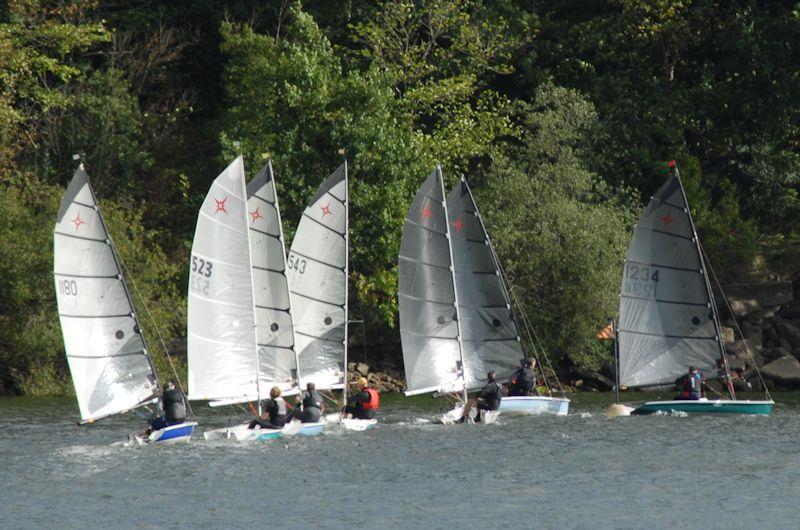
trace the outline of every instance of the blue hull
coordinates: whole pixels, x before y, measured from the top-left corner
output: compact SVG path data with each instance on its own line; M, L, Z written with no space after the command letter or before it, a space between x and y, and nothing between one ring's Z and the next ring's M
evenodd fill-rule
M152 444L157 443L174 443L182 441L188 441L192 435L197 422L187 422L181 424L170 426L155 432L151 434L146 443Z
M631 414L638 415L647 415L660 412L665 413L679 412L689 414L729 414L752 415L767 415L771 414L774 402L770 400L679 400L646 402L634 410Z

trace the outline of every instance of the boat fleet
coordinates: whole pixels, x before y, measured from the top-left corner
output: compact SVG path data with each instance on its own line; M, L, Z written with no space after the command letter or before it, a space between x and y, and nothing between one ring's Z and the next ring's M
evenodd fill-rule
M348 166L346 161L322 183L303 213L287 254L272 164L270 160L247 184L242 156L238 157L213 181L198 214L189 265L187 329L188 386L185 398L235 410L245 404L260 404L274 386L291 397L312 381L338 411L347 400L349 236ZM398 289L400 332L408 395L432 394L448 403L440 423L451 424L462 418L470 393L484 387L490 370L504 383L522 359L546 353L525 350L519 311L469 185L464 177L446 194L441 166L436 168L421 185L405 218L399 254ZM727 398L646 402L632 406L620 403L619 387L640 388L669 385L690 366L730 379L718 315L702 250L676 165L671 161L669 178L652 198L636 226L624 266L618 323L614 323L618 399L608 412L611 416L660 412L770 414L773 400L737 400L731 384ZM162 389L131 294L123 263L110 236L83 163L64 192L54 231L54 279L64 345L83 424L135 410L159 409ZM318 434L327 429L369 430L378 422L332 413L313 423L289 422L281 429L250 428L246 423L205 431L205 439L248 441ZM567 415L570 402L563 390L556 392L544 377L546 388L540 395L503 397L499 411L482 411L481 421L491 425L499 414ZM198 422L192 420L129 436L131 444L171 443L189 440Z

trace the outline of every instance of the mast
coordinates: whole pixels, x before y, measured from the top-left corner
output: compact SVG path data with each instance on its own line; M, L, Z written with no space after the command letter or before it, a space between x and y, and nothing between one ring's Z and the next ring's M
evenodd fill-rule
M250 225L247 206L247 188L243 170L242 172L241 179L243 194L243 202L244 206L242 209L247 234L248 244L248 259L247 263L250 276L252 311L255 318L256 311L256 298L253 271L251 246L252 244L250 230ZM254 321L253 332L254 336L256 368L255 372L256 378L256 387L257 409L260 418L262 411L260 385L260 364L257 326Z
M733 399L735 399L735 392L733 388L728 361L722 338L721 325L709 277L707 271L695 224L691 213L683 184L675 161L671 160L668 164L672 169L677 180L686 206L686 213L689 220L693 235L693 239L698 255L702 274L709 298L710 309L712 311L716 334L716 340L719 347L727 382L728 391Z
M347 160L345 156L344 165L344 171L345 175L344 179L345 187L345 226L344 234L345 244L345 259L344 270L345 274L344 291L344 327L343 348L344 352L343 379L343 406L347 406L348 382L348 337L349 307L348 303L349 295L349 180Z
M454 299L454 307L456 318L457 339L459 350L460 365L463 388L462 394L465 405L468 400L468 395L465 372L465 365L463 355L463 351L461 325L455 269L453 258L453 243L450 231L450 219L447 207L447 196L444 191L443 179L442 175L441 166L437 164L436 168L443 198L442 203L445 215L446 227L446 236L448 243L451 276L453 285Z
M145 339L143 329L137 315L124 274L120 265L122 262L101 211L99 207L99 203L93 189L87 178L88 187L95 204L95 210L102 226L108 238L108 243L117 262L123 288L129 304L132 309L132 317L139 331L140 337L144 346L144 353L149 365L155 381L156 388L160 397L162 391L156 370L153 364L148 345ZM84 164L80 162L79 169L85 172ZM161 403L159 398L159 408L161 408Z
M615 377L615 389L616 403L621 403L620 390L620 366L619 345L617 333L617 327L616 323L613 318L611 321L612 330L612 334L614 342Z

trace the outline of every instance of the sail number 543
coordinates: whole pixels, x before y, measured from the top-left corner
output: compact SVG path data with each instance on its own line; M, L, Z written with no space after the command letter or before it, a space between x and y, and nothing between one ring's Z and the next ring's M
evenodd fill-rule
M296 270L298 273L303 274L306 269L307 261L292 254L290 254L288 258L288 268Z

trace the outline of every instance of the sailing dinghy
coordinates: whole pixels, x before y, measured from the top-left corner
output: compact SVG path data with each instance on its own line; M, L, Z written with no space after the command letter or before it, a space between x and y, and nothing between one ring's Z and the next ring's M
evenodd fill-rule
M484 223L466 179L462 177L447 197L447 213L449 217L453 251L453 263L458 297L462 352L465 367L466 385L469 390L481 388L486 384L485 374L490 370L498 373L498 380L502 380L516 369L526 354L499 260L495 252ZM548 385L548 396L504 396L499 410L504 413L535 415L567 415L570 401L562 392L562 397L553 397Z
M86 171L81 163L69 184L61 203L54 231L54 270L57 304L67 358L79 406L82 424L92 423L101 419L150 405L160 407L161 389L123 273L120 260L101 213ZM192 420L145 434L135 433L128 438L139 443L171 443L189 440L197 423Z
M636 226L624 265L624 273L621 287L619 325L617 331L617 389L622 385L632 388L672 385L675 380L693 366L711 378L720 376L730 382L730 373L723 343L719 318L700 244L676 164L672 160L670 177L652 198ZM656 412L751 414L770 414L774 404L772 400L736 400L733 388L728 384L729 399L674 400L645 402L634 409L633 414L650 414Z
M308 382L313 382L319 391L342 390L343 402L347 401L348 282L349 270L349 214L348 169L346 161L322 183L302 214L289 252L287 275L291 298L300 385L303 389ZM377 420L343 418L341 414L327 414L326 421L332 426L340 426L350 430L362 431L377 425Z
M245 185L243 161L240 155L214 180L199 212L191 254L188 308L189 400L209 400L211 407L256 402L260 408L261 400L273 386L278 386L286 397L297 393L297 360L294 351L291 311L286 280L282 229L271 164L267 164L249 185ZM247 423L206 432L204 438L245 440L268 439L297 434L319 434L324 424L286 425L282 430L248 429Z
M474 290L457 287L457 277L460 273L468 281L473 275L473 261L479 258L461 255L458 264L454 264L454 237L450 235L451 218L448 213L448 203L445 199L441 168L437 166L418 190L404 223L399 256L399 314L402 347L408 396L426 393L449 397L455 406L441 417L441 423L450 424L461 418L468 399L468 390L481 385L480 373L474 372L491 366L489 359L480 354L482 343L476 322L476 331L463 331L461 311L465 309L469 319L488 314L481 304L482 296ZM483 424L492 424L500 411L481 411ZM474 215L471 220L460 219L457 228L459 232L469 225L473 231L478 222ZM458 248L467 254L469 241L463 238ZM464 346L465 339L471 343L469 348ZM455 196L454 201L461 201L461 196ZM467 299L463 302L458 298L465 295Z

